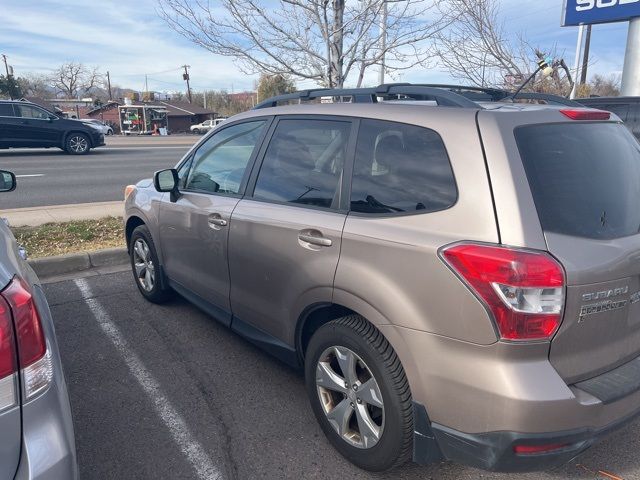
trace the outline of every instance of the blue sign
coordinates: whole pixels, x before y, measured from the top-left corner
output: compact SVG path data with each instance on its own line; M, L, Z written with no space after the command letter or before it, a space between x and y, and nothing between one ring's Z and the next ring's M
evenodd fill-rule
M582 24L590 24L626 21L634 17L640 17L640 0L565 0L562 25L565 26L574 26Z

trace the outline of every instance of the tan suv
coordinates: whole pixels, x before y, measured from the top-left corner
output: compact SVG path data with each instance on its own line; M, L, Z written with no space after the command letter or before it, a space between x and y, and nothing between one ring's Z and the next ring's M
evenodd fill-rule
M640 411L640 146L615 115L593 109L477 102L443 89L408 85L387 85L372 89L303 92L269 100L253 110L231 118L196 144L174 169L161 171L132 187L126 201L126 233L135 280L143 296L158 303L176 291L241 335L288 363L303 367L312 408L329 441L348 459L365 470L385 470L411 459L421 464L445 458L489 470L518 471L548 468L572 459L610 431L626 423Z

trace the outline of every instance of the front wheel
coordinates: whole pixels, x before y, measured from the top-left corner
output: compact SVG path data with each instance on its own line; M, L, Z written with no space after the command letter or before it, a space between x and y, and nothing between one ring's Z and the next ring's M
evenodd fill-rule
M194 129L193 132L194 134L199 135L201 133L199 129Z
M153 303L163 303L172 297L172 290L162 281L157 254L150 232L146 225L141 225L134 229L130 241L130 258L132 270L136 284L141 294L148 300Z
M70 154L77 155L82 155L88 153L90 149L90 142L88 136L82 133L71 133L67 138L65 144L65 151Z
M325 434L336 449L346 458L359 467L371 471L384 471L400 465L410 459L413 446L413 410L411 393L403 368L393 348L375 327L359 315L350 315L323 325L312 337L305 358L305 382L313 411Z

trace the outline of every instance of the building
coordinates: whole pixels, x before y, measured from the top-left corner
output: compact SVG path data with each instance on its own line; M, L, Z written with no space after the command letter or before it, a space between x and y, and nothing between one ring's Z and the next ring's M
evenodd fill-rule
M108 101L105 103L94 107L86 112L86 118L98 119L102 121L113 129L114 133L120 133L120 125L119 112L118 108L120 103L116 101Z
M201 123L206 120L216 118L216 112L187 102L179 101L155 101L156 104L164 106L167 110L168 126L170 133L189 132L191 125Z

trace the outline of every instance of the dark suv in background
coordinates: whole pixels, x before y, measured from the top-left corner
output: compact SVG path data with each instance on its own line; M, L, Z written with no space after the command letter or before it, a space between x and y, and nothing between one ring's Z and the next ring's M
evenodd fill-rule
M88 153L91 149L105 144L104 137L99 128L90 123L79 120L64 119L30 102L22 101L6 101L0 100L0 148L10 148L31 147L38 148L59 147L69 154L80 155Z
M626 97L597 97L578 99L579 103L591 108L609 111L617 115L626 125L636 138L640 138L640 97L636 97L630 96Z

